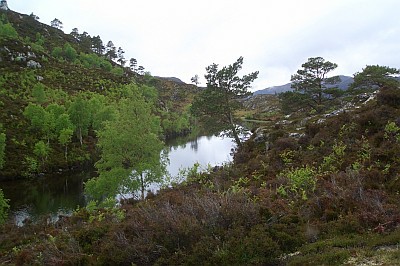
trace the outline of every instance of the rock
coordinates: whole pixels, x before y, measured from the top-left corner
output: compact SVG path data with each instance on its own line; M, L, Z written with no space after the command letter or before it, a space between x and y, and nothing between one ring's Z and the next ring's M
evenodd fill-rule
M292 132L294 133L289 133L289 137L296 138L300 138L306 134L302 134L297 132Z
M29 60L27 63L27 67L32 68L40 68L42 67L41 64L33 60Z
M41 76L36 76L36 78L38 81L42 81L44 78Z
M1 0L0 4L0 8L1 10L5 10L5 11L9 10L7 3L7 1L5 0Z
M276 121L276 125L287 125L291 123L290 121L286 120L282 120L277 122Z
M319 124L321 124L325 122L327 120L323 118L319 118L321 119L318 119L316 123Z

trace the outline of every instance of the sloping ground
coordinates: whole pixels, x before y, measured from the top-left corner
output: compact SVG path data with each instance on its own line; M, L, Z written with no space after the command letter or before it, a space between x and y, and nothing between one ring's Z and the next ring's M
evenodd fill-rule
M357 108L329 117L324 117L325 121L306 120L304 135L297 137L289 137L289 125L271 127L268 140L270 144L266 150L266 140L254 141L257 136L253 136L234 154L234 163L205 173L188 172L188 181L150 196L145 201L124 204L122 209L80 210L71 218L64 218L55 225L44 223L17 228L10 224L0 230L0 263L31 264L61 264L171 265L396 265L399 259L400 211L399 181L400 163L398 156L400 149L400 93L398 88L381 90L376 98Z

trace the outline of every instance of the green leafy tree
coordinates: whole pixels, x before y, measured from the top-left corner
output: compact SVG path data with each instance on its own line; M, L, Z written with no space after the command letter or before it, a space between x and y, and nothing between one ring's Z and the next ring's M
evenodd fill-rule
M60 132L58 138L59 143L64 146L64 155L67 162L68 160L68 144L71 143L73 132L74 132L72 128L63 128Z
M193 114L203 120L208 126L218 130L225 130L233 136L238 146L242 146L239 135L239 129L235 115L235 111L242 107L238 99L249 94L248 89L250 85L258 76L258 71L252 73L241 77L237 75L239 70L241 70L243 62L243 57L241 57L234 63L219 70L217 64L212 64L206 68L207 73L205 77L207 81L207 88L200 93L195 99L192 105L192 110Z
M77 53L75 49L68 43L65 43L63 50L64 58L71 62L74 62L77 57Z
M18 35L19 36L17 32L14 28L10 23L4 23L4 22L0 20L0 38L9 39L18 39Z
M4 166L5 162L5 156L6 140L6 134L4 133L0 133L0 168L1 170Z
M83 145L83 136L87 136L89 128L90 127L91 117L88 101L84 99L82 95L78 95L70 105L68 109L68 113L72 122L74 125L76 129L76 133L78 138L79 138L81 145Z
M394 78L400 74L400 70L395 68L391 68L387 66L370 65L365 67L362 71L354 74L354 81L351 86L350 90L364 90L380 88L385 87L389 87L398 86L399 81Z
M299 69L296 74L292 75L291 80L293 82L292 86L295 90L300 92L308 96L309 102L308 100L307 105L319 112L323 110L325 102L336 98L341 95L341 91L336 88L330 88L327 86L340 82L340 78L337 76L332 77L328 77L329 73L337 68L337 64L326 61L321 57L316 57L314 58L309 58L307 62L302 65L302 69Z
M4 198L4 194L1 188L0 190L0 224L3 224L7 219L8 215L9 203L8 205L9 200Z
M44 141L40 141L35 144L34 149L33 151L36 156L40 159L41 159L43 166L50 153L50 148Z
M42 104L46 102L47 98L46 99L45 86L41 83L36 83L32 90L32 95L34 99L35 102L39 104Z
M43 117L45 117L46 110L41 106L33 103L29 103L27 107L25 109L23 115L30 120L32 128L36 130L42 130L42 129L44 126L44 121Z
M88 194L97 199L112 197L120 193L134 192L140 190L143 199L145 190L150 183L161 181L164 169L160 153L163 147L163 144L159 137L161 130L159 118L152 115L152 106L139 93L136 87L132 85L128 87L134 92L129 98L123 100L118 104L119 108L118 117L114 120L106 122L103 130L98 132L98 145L101 150L101 158L96 164L99 174L98 178L90 180L86 183L86 190Z
M93 95L89 101L89 106L91 117L91 124L93 129L97 131L102 129L105 122L108 121L114 120L116 116L116 109L114 105L112 104L107 103L106 97L102 95L96 94L94 95Z
M63 59L63 49L60 47L54 47L51 54L52 56L58 59Z

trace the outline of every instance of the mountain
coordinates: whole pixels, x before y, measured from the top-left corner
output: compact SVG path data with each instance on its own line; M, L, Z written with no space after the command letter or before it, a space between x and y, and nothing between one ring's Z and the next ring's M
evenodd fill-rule
M288 83L284 85L270 87L265 89L259 90L253 93L253 95L266 94L277 94L293 90L291 86L292 83ZM337 87L342 90L347 90L350 85L354 81L352 77L348 76L340 75L339 76L341 80L339 83L331 85L326 86L330 88L333 87Z

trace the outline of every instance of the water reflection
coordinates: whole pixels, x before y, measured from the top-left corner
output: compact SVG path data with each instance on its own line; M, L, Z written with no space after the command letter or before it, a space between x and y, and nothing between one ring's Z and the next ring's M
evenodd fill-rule
M59 215L68 215L79 206L85 206L84 182L95 175L94 170L83 173L55 174L55 175L27 180L10 181L0 183L0 186L3 190L6 198L10 199L11 211L10 217L14 219L16 224L22 225L24 220L28 219L33 221L44 215L48 220L53 221L57 220ZM166 144L169 160L169 164L167 170L171 176L176 177L179 173L180 169L192 167L195 163L199 163L203 169L209 165L213 166L222 164L232 159L231 150L235 145L231 138L227 138L215 136L187 136L189 137L175 139L170 141ZM159 189L159 184L149 188L153 191Z

